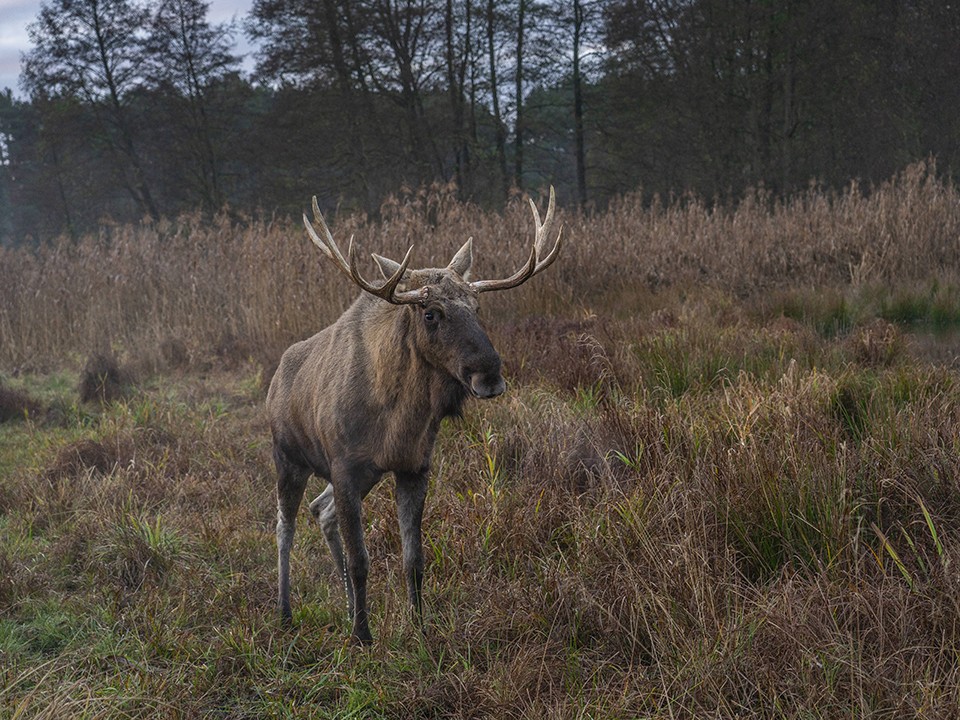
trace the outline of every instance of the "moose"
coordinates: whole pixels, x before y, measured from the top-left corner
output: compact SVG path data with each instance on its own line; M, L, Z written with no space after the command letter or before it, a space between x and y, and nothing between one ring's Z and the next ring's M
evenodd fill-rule
M400 263L373 253L384 281L377 286L363 278L357 268L357 253L351 236L346 260L332 237L314 196L311 207L319 233L304 213L304 225L314 244L363 292L334 324L285 350L266 397L277 476L278 605L283 622L291 622L289 561L298 510L311 474L328 481L324 491L308 505L324 535L345 588L354 642L371 643L366 595L369 562L361 518L361 502L385 474L393 472L407 594L415 617L422 619L423 559L421 529L431 456L442 419L459 415L466 397L493 398L506 391L499 356L477 318L479 293L515 288L549 267L560 254L562 229L548 253L546 245L554 219L555 198L552 186L544 222L531 199L535 225L534 243L526 264L512 276L497 280L471 280L472 238L467 240L445 268L409 269L412 245Z

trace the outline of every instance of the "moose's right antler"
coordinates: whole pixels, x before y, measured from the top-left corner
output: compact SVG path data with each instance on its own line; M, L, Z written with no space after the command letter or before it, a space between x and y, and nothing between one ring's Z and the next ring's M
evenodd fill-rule
M551 186L548 207L545 218L542 223L536 205L532 199L529 200L535 220L536 231L534 244L529 258L525 266L512 276L499 280L483 280L470 282L470 286L477 292L483 292L508 289L518 286L550 266L558 257L562 243L562 226L553 248L547 256L542 258L547 235L551 232L554 215L555 205L555 195L553 186Z
M362 277L356 267L356 250L351 236L348 247L349 264L344 258L335 242L318 206L316 195L312 199L312 207L315 221L320 225L323 235L319 235L305 213L303 218L306 229L312 240L334 263L341 271L363 290L390 303L398 305L421 303L425 297L423 289L397 292L396 289L410 261L413 245L409 248L402 262L396 272L380 286L374 286Z

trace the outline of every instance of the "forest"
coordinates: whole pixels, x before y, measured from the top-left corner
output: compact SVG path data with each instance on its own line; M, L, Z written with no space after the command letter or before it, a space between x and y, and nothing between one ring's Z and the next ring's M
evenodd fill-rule
M212 24L203 0L48 0L29 29L32 48L22 57L21 100L8 89L0 98L0 244L36 243L63 233L73 238L106 225L227 211L235 219L297 215L315 193L324 209L378 215L389 196L438 183L486 209L501 208L511 194L555 185L561 204L599 210L625 192L640 192L646 200L692 195L712 202L736 201L755 189L781 199L812 188L839 190L855 179L865 191L914 161L935 156L940 174L955 178L960 158L960 6L932 0L838 0L834 2L714 0L255 0L248 15L228 24ZM257 46L252 73L245 72L236 48L241 36Z

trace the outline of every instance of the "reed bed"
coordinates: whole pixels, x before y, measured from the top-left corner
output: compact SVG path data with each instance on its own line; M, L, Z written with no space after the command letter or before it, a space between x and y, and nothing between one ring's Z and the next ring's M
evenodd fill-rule
M570 314L571 308L621 317L643 307L651 292L716 287L742 296L765 297L784 290L923 281L940 272L953 276L960 265L960 194L952 184L937 177L933 164L918 163L869 193L854 184L840 194L815 190L780 203L757 191L734 207L713 207L695 197L645 203L641 194L627 195L596 215L560 211L566 245L562 263L522 289L490 299L490 313L506 317L535 314ZM233 222L225 214L209 224L196 215L142 226L104 226L99 233L74 242L62 237L34 248L0 249L0 367L35 366L99 349L118 348L136 355L155 355L163 341L181 341L194 356L233 349L271 356L336 319L354 294L310 242L298 221L250 219ZM438 186L389 198L376 220L355 215L333 217L332 230L344 247L352 235L365 250L398 257L415 244L415 263L425 266L444 264L467 237L475 237L478 276L502 276L515 270L525 259L534 230L526 200L517 196L498 214L456 201L453 188ZM373 276L372 261L362 269Z

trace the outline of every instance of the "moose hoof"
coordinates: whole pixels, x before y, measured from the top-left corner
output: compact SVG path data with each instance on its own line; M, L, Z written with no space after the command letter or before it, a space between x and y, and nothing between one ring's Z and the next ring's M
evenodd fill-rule
M361 647L370 646L373 642L373 638L369 630L361 633L354 632L351 637L353 644Z

